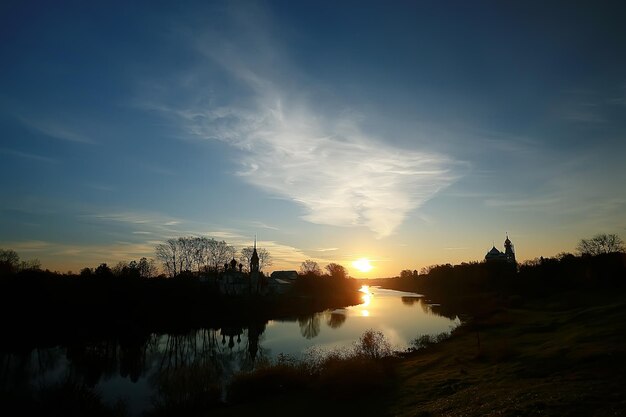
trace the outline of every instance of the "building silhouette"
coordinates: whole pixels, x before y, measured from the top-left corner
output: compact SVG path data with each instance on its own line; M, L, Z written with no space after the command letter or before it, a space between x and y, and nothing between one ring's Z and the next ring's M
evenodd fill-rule
M503 253L494 246L489 250L485 256L485 261L489 263L495 263L493 262L504 263L511 263L515 264L516 262L514 246L509 238L507 233L506 239L504 242L504 247L505 249Z
M283 272L293 272L295 275L292 280L286 279L279 279L273 275L270 277L265 276L260 269L260 258L257 249L255 236L253 251L250 260L248 273L243 272L243 264L237 264L237 261L233 258L230 263L226 263L223 270L218 279L218 287L221 294L232 296L253 295L262 295L260 296L283 294L288 292L297 276L297 272L293 271L280 271Z

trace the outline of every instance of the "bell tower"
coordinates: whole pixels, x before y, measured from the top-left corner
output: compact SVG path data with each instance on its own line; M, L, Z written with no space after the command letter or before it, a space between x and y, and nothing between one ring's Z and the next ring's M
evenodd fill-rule
M252 254L250 261L250 271L251 273L255 272L258 273L259 271L259 258L256 247L256 236L255 236L253 253Z
M514 247L511 241L508 236L507 232L505 243L504 241L505 252L504 252L508 260L506 261L515 263L516 261L515 256Z

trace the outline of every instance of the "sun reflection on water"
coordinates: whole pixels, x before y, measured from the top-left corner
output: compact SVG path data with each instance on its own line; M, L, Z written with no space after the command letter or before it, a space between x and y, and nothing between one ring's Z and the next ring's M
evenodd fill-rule
M361 307L366 307L370 305L372 297L373 294L369 291L369 286L365 285L364 285L358 290L364 294L361 295L362 301L363 299L363 304L361 304Z

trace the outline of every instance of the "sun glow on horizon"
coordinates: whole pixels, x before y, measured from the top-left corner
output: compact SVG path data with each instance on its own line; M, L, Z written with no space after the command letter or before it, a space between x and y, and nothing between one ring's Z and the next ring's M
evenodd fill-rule
M369 259L367 258L361 258L351 263L356 268L361 272L365 273L368 272L373 269L373 267L370 263Z

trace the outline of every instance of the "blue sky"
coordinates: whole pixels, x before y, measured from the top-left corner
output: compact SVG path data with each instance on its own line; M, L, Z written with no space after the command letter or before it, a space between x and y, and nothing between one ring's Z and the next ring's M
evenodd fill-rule
M37 257L50 269L68 270L154 255L154 246L165 238L189 235L208 235L241 247L250 244L255 234L274 257L273 269L296 268L304 259L342 263L350 269L352 260L367 256L375 267L370 276L396 275L401 269L482 259L494 241L499 248L508 231L522 260L573 250L578 240L600 232L626 234L626 34L620 2L553 2L529 5L525 2L235 2L108 2L97 5L83 2L14 2L0 5L0 187L0 246L17 250L23 258Z

